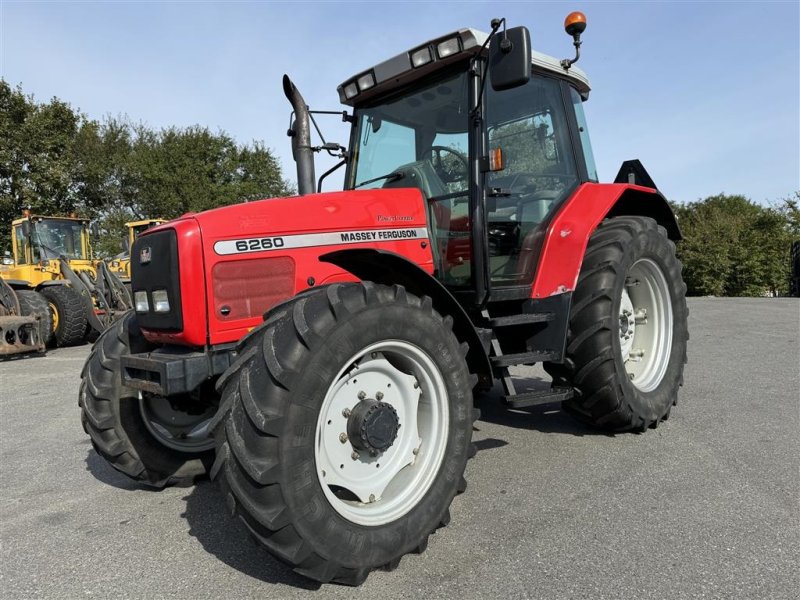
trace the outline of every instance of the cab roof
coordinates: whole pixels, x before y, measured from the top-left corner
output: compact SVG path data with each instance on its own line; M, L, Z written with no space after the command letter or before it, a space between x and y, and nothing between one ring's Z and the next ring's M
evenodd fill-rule
M472 28L464 28L428 41L378 64L349 78L337 88L342 103L351 106L355 106L392 90L406 85L446 66L463 60L477 54L487 39L489 34ZM558 59L532 50L532 66L540 70L547 71L565 78L574 84L584 100L588 98L590 87L589 79L584 72L573 66L567 70L562 67ZM438 51L439 45L450 40L458 40L458 50L441 58ZM428 48L430 58L428 62L417 67L413 66L412 57L420 51L423 55Z

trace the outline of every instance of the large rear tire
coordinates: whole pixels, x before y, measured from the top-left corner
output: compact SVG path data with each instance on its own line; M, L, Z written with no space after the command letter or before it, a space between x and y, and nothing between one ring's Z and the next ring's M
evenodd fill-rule
M474 378L470 376L465 360L466 344L460 344L451 330L452 320L436 313L429 298L417 298L398 286L391 288L366 282L362 284L337 284L305 293L272 310L265 323L240 343L240 359L221 377L222 404L213 424L218 456L211 475L221 480L230 510L237 513L257 541L299 573L317 581L359 585L375 567L395 568L405 553L424 551L430 533L449 522L449 507L455 494L465 489L464 470L471 449Z
M675 245L652 218L624 216L604 221L590 239L572 301L564 364L545 363L544 367L558 385L572 385L576 391L575 398L564 403L564 408L582 422L610 431L642 431L657 424L668 417L683 382L683 369L687 359L688 315L680 264L675 255Z
M84 341L88 321L83 301L78 293L73 288L66 285L55 285L42 288L41 294L47 299L53 316L53 334L50 341L61 347L76 345Z
M39 339L42 344L47 344L50 340L53 334L53 315L46 299L42 294L33 290L17 290L16 293L19 300L21 311L23 316L38 316L39 320L38 325Z
M132 353L145 352L153 348L142 338L134 313L128 313L103 332L95 343L83 369L79 399L83 428L90 436L95 449L112 467L133 479L158 488L168 485L187 485L206 473L213 460L213 442L208 433L208 423L218 407L217 397L212 386L205 386L192 395L165 398L142 393L121 384L120 357Z

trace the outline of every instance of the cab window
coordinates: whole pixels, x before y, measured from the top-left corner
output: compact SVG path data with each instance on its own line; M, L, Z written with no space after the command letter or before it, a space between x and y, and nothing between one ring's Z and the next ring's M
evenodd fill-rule
M487 174L489 262L492 282L497 285L529 284L535 271L535 261L544 233L541 225L579 182L559 80L535 74L526 85L501 92L487 91L487 129L490 150L500 149L504 169Z

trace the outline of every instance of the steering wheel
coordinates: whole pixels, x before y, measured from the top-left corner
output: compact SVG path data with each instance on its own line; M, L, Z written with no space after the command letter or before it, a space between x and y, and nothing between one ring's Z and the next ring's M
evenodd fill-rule
M468 178L469 168L468 158L462 153L450 147L434 145L430 147L432 160L432 165L436 173L445 184L460 182L466 182ZM451 155L463 166L463 170L454 165L452 160L447 160L443 157L443 153Z

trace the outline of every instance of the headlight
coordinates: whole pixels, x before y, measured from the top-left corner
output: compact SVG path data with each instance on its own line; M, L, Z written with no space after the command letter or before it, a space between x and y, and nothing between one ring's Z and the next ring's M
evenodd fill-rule
M440 59L442 59L459 52L460 50L460 42L458 37L454 37L444 41L438 44L437 49L437 53Z
M432 59L430 47L425 47L420 49L412 52L410 56L412 67L416 68L424 65L432 61Z
M347 99L351 99L358 94L358 88L355 81L354 81L347 84L344 88L344 94Z
M358 87L360 91L364 91L370 88L374 87L375 83L374 77L370 71L358 77L357 82Z
M152 296L154 307L154 312L159 313L165 313L169 312L170 308L167 290L156 290L152 292Z
M135 307L136 312L145 313L149 311L149 305L146 291L136 291L134 295Z

